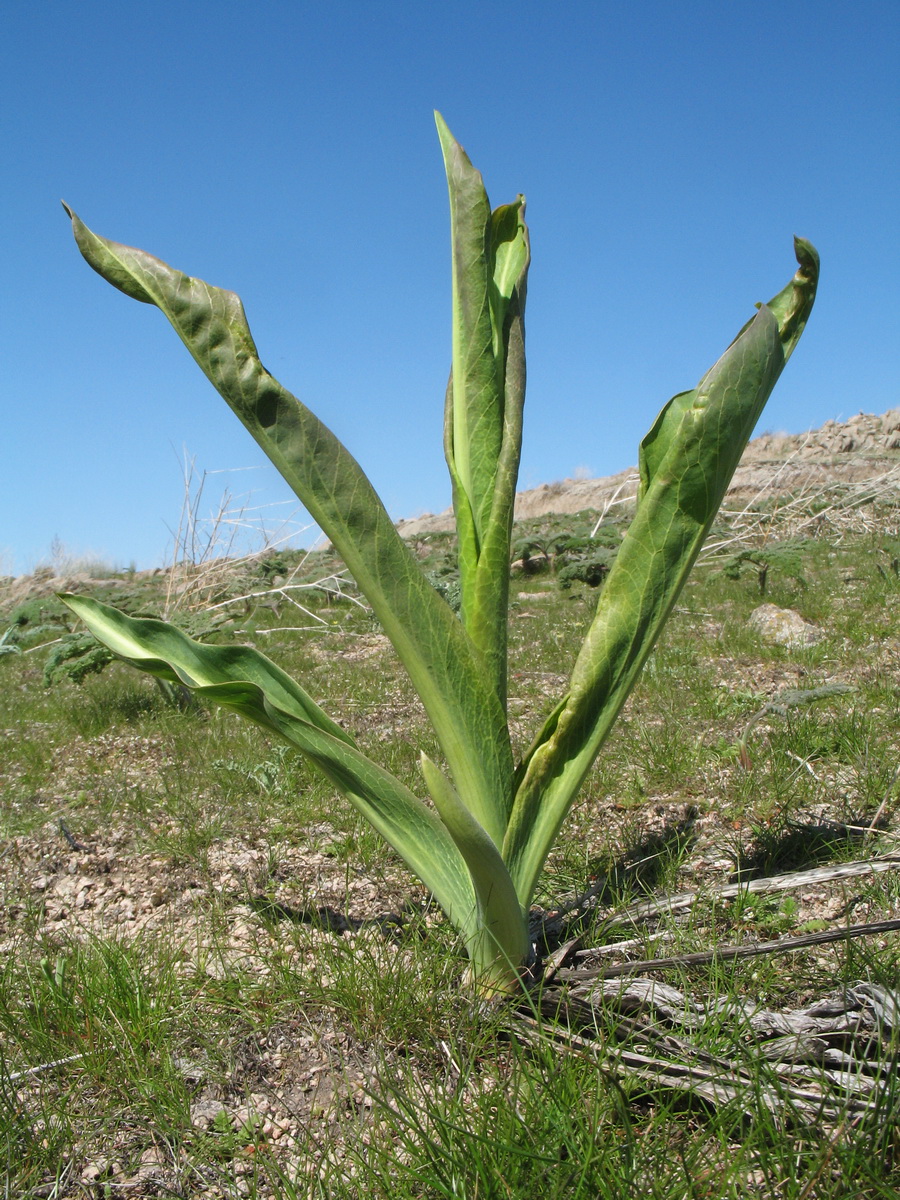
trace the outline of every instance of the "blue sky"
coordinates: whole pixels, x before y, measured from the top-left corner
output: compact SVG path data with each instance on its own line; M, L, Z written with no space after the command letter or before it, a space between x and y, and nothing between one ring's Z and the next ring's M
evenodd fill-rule
M94 554L116 565L159 566L181 511L183 449L210 475L206 507L215 508L225 487L276 519L293 511L287 489L187 355L162 315L115 292L82 263L58 200L64 198L92 228L241 294L264 364L328 423L361 461L395 518L442 509L450 501L439 432L450 349L447 198L432 111L438 107L483 174L494 205L526 193L533 254L527 313L529 384L520 488L584 472L605 475L636 462L637 444L668 397L695 384L760 301L779 291L793 271L792 233L811 238L823 257L819 299L807 332L770 402L761 427L796 432L860 410L879 412L898 404L898 4L890 2L623 3L317 2L13 2L5 7L0 98L4 129L4 378L0 572L21 572L49 559L54 538L73 554Z

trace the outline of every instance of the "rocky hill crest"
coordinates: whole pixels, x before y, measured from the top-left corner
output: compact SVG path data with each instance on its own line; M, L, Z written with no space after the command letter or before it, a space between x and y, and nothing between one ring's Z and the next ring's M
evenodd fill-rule
M819 428L803 434L764 433L749 443L726 495L732 500L746 503L759 493L787 494L837 483L854 483L876 479L900 467L900 406L880 415L861 412L844 422L828 420ZM602 510L611 504L632 499L637 491L637 467L632 467L613 475L594 479L569 479L517 493L516 518L538 517L549 513L573 513L588 509ZM454 528L452 508L438 514L427 514L397 523L404 538Z

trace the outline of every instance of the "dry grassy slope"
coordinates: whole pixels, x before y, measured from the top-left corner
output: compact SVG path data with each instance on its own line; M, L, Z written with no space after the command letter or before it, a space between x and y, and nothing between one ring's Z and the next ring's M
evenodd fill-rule
M844 422L828 421L820 428L804 434L765 433L749 443L727 494L735 500L747 502L762 491L770 495L811 491L833 483L854 483L877 478L900 465L900 407L881 415L861 413ZM550 513L572 513L587 509L601 510L612 501L633 498L637 484L636 466L607 477L582 480L568 479L517 494L516 518L535 517ZM454 528L451 508L439 514L429 514L399 523L398 528L405 537Z
M764 434L750 442L733 479L727 497L742 507L759 495L812 494L829 485L883 479L883 487L900 486L900 406L881 415L860 413L845 422L828 421L820 428L804 434ZM636 466L613 475L595 479L569 479L517 493L516 518L531 518L550 513L574 513L589 509L601 511L609 504L634 498L637 481ZM32 597L49 596L62 590L84 591L93 581L89 572L77 571L59 574L44 566L30 576L0 578L0 613ZM454 528L452 509L397 522L404 538ZM107 587L125 586L125 580L106 580ZM160 574L158 570L139 572L141 576Z

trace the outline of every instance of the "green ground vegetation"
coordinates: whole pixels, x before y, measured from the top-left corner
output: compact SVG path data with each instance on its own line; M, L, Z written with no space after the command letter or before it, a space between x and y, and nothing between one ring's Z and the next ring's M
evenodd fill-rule
M750 1096L750 1113L704 1109L605 1072L546 1041L525 1050L504 1036L503 1006L485 1012L461 986L465 964L452 929L386 844L299 759L225 711L182 706L117 662L77 678L57 652L71 628L53 599L36 595L0 609L0 632L14 649L0 657L0 888L0 1172L7 1196L516 1197L874 1197L896 1196L900 1187L897 1130L900 1083L890 1083L878 1117L837 1127L776 1120ZM896 850L900 621L897 504L883 497L861 524L832 511L822 527L779 527L777 503L751 540L702 559L551 856L536 899L545 911L602 879L596 907L580 927L587 945L610 940L603 920L640 897ZM195 632L256 645L301 679L327 711L340 714L366 751L415 788L419 749L436 753L419 703L381 630L330 553L283 552L220 574L198 610L167 615ZM553 703L595 609L598 587L560 572L580 554L615 549L616 527L605 527L603 547L585 545L596 513L520 524L510 597L510 716L521 740ZM900 872L843 885L695 906L686 920L664 917L622 933L672 953L802 932L832 923L900 916ZM897 986L900 940L894 936L827 945L801 954L698 967L659 976L698 997L748 996L770 1007L801 1004L855 979ZM747 620L761 602L758 569L766 561L765 602L795 609L823 634L813 646L770 645ZM165 578L124 571L90 585L90 594L138 615L163 611ZM437 586L453 586L448 533L420 537L414 548ZM754 1061L726 1019L703 1030L705 1048ZM741 534L721 521L709 543Z

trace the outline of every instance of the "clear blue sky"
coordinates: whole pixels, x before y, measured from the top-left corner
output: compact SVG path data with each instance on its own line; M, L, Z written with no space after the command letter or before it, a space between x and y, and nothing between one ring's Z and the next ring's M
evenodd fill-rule
M898 404L898 103L900 7L895 0L730 3L723 0L488 4L366 0L124 3L13 0L4 9L2 68L4 278L1 572L24 571L47 559L54 537L74 553L94 552L116 565L159 565L182 502L178 457L185 446L201 469L257 468L209 480L210 506L226 483L256 504L278 504L290 494L156 311L116 293L82 263L58 200L63 197L92 228L241 295L264 363L334 429L361 461L395 518L443 509L450 499L441 449L442 404L450 351L447 198L431 110L438 107L481 171L494 205L526 193L533 254L528 303L529 390L520 488L563 478L581 468L601 476L635 463L638 442L667 398L695 383L751 313L793 273L792 233L811 238L823 257L820 296L806 335L771 400L762 426L794 433L861 409L879 412Z

